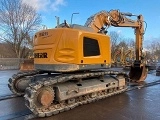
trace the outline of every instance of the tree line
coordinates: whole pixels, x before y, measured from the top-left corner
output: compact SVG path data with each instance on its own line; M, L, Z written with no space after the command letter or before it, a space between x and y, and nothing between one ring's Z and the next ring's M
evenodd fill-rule
M124 51L126 51L130 49L135 50L135 40L131 38L125 38L121 36L121 35L114 31L111 31L109 34L109 35L111 39L111 57L113 58L116 52L117 52L118 50L119 52L122 47ZM160 60L160 41L154 41L148 45L147 45L145 49L144 45L146 41L143 41L143 55L144 55L146 60L152 61L154 62L156 60Z
M1 54L1 56L7 56L19 58L24 58L28 56L32 49L32 37L37 30L41 22L41 18L40 16L35 9L27 4L26 4L20 0L1 0L0 3L0 36L1 46L4 46L0 48Z
M32 45L33 40L32 37L37 30L38 30L41 23L41 16L37 13L36 9L22 2L22 0L1 0L0 3L0 57L22 58L25 58L31 55L33 51L33 43ZM112 30L109 34L109 35L111 39L111 53L112 59L115 53L115 52L122 48L122 46L125 51L132 48L133 50L135 46L135 40L131 38L125 38L121 36L117 32L113 31ZM153 42L148 46L147 47L149 50L146 55L147 59L149 59L153 57L153 55L158 56L156 57L160 58L160 42Z

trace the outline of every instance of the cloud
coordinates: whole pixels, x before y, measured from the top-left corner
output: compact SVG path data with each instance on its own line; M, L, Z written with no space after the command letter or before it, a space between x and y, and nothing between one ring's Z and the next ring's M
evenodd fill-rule
M156 43L160 41L160 37L148 36L146 37L145 38L143 42L145 48L146 47L147 47L151 45L152 43L156 44L158 44Z
M44 0L31 0L33 1L27 0L22 0L23 2L33 7L37 10L39 11L40 9L41 11L46 9L46 8L50 2L50 0L45 0L45 3Z
M121 30L117 30L119 31L116 31L119 35L123 32Z
M31 0L33 1L27 0L22 0L23 2L27 4L32 6L33 7L37 10L39 11L43 11L50 10L50 9L54 11L58 11L60 6L65 6L66 4L65 0Z
M121 35L119 34L122 34L122 30L116 27L111 27L107 30L111 31L115 31L117 34Z
M58 10L59 6L63 6L66 5L65 1L63 0L54 0L54 1L51 6L51 7L54 11L58 11L59 9Z

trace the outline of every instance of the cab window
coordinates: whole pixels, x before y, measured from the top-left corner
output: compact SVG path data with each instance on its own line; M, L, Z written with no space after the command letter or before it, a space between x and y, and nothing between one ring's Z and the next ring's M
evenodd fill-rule
M100 51L99 47L98 40L86 37L84 37L83 40L83 53L84 57L95 56L96 56L100 55Z

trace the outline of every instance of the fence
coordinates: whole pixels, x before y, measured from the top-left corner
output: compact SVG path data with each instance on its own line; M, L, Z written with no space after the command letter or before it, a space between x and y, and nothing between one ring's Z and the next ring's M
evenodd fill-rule
M20 64L26 59L12 58L0 58L0 70L4 70L15 69L19 69L20 68Z

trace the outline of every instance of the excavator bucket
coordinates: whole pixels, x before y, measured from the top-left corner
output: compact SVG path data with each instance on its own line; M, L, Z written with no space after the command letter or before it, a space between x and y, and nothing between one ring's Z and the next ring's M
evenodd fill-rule
M34 59L26 59L22 61L20 65L20 70L23 71L34 70Z
M144 81L146 79L148 71L145 65L145 64L137 66L134 65L133 67L132 65L129 73L129 76L131 80L131 81L138 82Z

